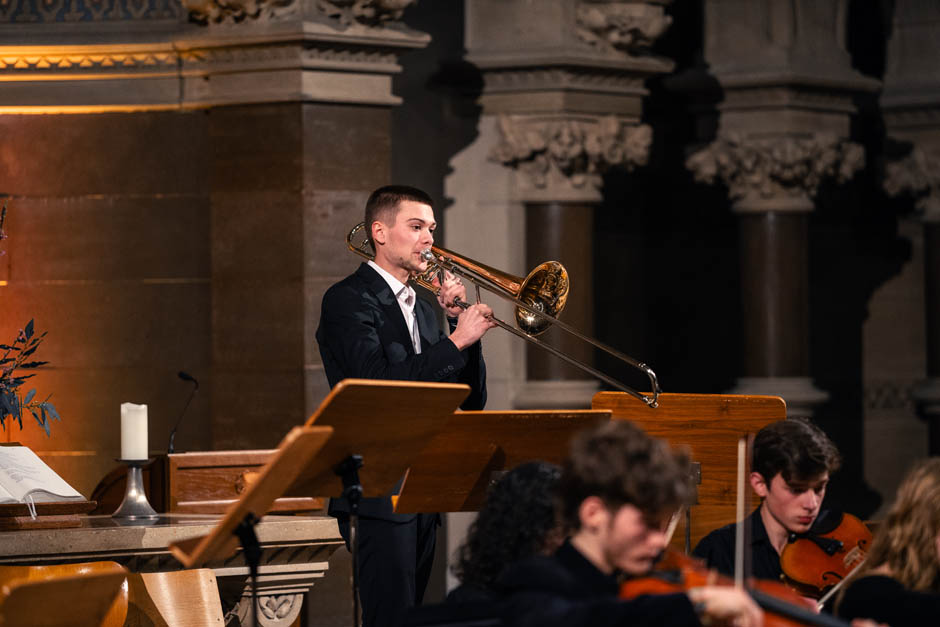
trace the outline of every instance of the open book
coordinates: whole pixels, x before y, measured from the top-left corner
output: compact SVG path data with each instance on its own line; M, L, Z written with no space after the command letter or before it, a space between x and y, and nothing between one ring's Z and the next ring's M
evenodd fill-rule
M25 446L0 446L0 504L13 503L29 503L72 501L85 501L84 497L66 482L38 457L32 450Z

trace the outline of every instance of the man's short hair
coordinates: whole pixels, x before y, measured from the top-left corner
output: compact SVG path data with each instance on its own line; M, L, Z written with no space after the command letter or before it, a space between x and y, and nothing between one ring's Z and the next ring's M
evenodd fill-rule
M392 225L399 209L399 204L403 201L413 201L433 206L433 202L428 194L418 188L401 185L387 185L379 188L372 192L366 204L364 218L366 230L371 239L371 226L376 220Z
M801 483L809 481L822 474L835 472L841 464L841 457L833 442L817 427L805 419L794 418L779 421L766 426L757 433L754 440L752 470L759 473L768 484L779 472L786 483Z
M562 522L574 531L581 527L579 512L581 504L587 497L595 496L603 500L609 509L615 510L627 504L633 505L646 516L661 516L691 500L692 490L690 461L686 453L672 451L666 442L652 437L628 421L614 420L582 432L573 439L569 456L564 465L558 489Z

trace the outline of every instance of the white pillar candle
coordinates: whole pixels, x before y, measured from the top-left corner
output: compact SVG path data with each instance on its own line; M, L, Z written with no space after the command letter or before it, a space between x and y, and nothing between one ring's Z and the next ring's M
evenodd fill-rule
M121 459L130 460L143 460L148 458L147 404L121 403Z

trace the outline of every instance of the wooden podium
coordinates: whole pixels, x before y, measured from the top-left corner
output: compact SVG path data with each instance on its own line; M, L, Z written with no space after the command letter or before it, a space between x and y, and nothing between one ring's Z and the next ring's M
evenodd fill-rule
M507 471L524 462L538 460L560 464L568 454L570 439L574 433L611 418L609 410L549 410L545 411L478 411L456 412L447 418L446 424L414 460L395 509L403 513L478 511L484 500L488 486L495 473Z
M620 392L601 392L593 397L592 408L610 411L613 418L630 420L653 436L665 439L674 447L686 446L699 469L698 502L691 510L692 523L690 533L692 547L711 530L735 522L737 443L740 437L755 433L768 424L786 418L786 405L781 397L716 394L687 394L665 393L660 395L658 408L653 409L630 395ZM681 521L672 544L679 549L684 542L685 522Z

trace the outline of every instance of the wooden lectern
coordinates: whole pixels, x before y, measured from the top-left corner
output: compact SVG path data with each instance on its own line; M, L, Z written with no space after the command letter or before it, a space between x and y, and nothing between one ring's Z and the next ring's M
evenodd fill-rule
M411 465L406 483L396 504L396 511L406 513L478 511L483 503L488 486L495 473L508 470L524 462L538 460L560 464L568 454L570 439L574 433L612 417L608 410L549 410L545 411L477 411L457 412L448 417L445 427L429 443Z
M274 500L286 491L299 495L338 497L354 486L362 497L377 497L389 495L415 457L442 428L470 391L467 385L345 379L335 387L303 427L295 427L285 438L278 450L243 497L231 507L217 527L207 536L173 544L169 550L188 568L198 567L210 560L232 554L240 541L253 583L257 578L257 556L260 552L253 527ZM336 469L357 456L366 463L353 470L355 485L349 484L350 476L339 477ZM353 540L354 624L358 624L357 545ZM351 515L351 529L356 530L355 511Z
M691 510L691 547L711 530L735 522L737 443L740 437L755 433L768 424L786 418L786 405L781 397L716 394L660 394L657 408L653 409L640 400L621 392L601 392L593 397L592 408L611 411L613 419L629 419L653 436L665 439L674 447L687 447L699 469L698 502ZM681 521L672 543L679 549L684 542L685 523Z

